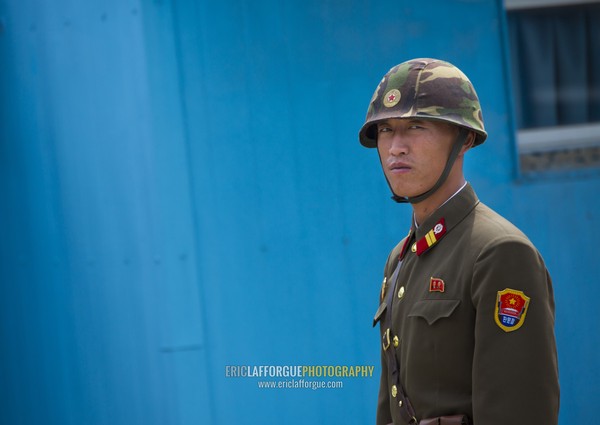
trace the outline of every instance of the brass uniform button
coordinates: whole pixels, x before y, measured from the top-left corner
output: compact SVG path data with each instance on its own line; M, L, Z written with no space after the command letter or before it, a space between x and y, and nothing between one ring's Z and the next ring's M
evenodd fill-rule
M399 345L399 340L397 336L394 336L393 341L393 343L394 347L398 347Z
M395 398L397 394L397 389L396 385L394 385L391 387L391 391L392 397L394 397Z
M399 407L402 407L403 405L403 403L401 399L398 404Z
M398 294L398 298L401 299L402 299L405 293L405 289L404 286L401 286L399 289Z
M416 244L416 242L412 244L411 250L414 254L415 253L417 249Z

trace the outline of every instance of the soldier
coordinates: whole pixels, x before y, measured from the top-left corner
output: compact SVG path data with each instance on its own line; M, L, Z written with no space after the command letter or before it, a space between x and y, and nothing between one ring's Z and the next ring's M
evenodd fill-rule
M557 360L554 330L554 300L551 280L540 254L524 234L508 221L481 203L463 175L463 157L468 150L483 143L487 138L478 97L469 79L453 64L433 59L414 59L393 67L383 78L373 96L359 138L362 145L377 149L385 176L397 202L411 203L413 220L408 236L393 249L386 262L378 309L373 324L380 323L382 343L382 370L377 411L377 424L556 425L558 421L559 395Z

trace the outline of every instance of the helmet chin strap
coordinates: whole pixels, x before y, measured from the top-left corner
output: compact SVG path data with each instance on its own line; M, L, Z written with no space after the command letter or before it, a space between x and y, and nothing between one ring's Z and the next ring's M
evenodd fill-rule
M466 141L469 134L469 131L465 128L461 127L459 133L451 151L443 171L436 183L427 191L419 195L412 197L404 197L396 195L390 185L393 194L392 199L399 203L409 203L413 204L418 203L426 199L438 190L446 180L459 154L462 147Z

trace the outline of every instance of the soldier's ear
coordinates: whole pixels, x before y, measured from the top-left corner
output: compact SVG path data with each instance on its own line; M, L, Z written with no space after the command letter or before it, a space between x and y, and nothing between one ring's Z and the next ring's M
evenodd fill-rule
M476 133L472 131L470 131L460 151L459 155L463 156L465 152L474 146L476 139Z
M465 142L462 149L461 148L461 153L465 153L467 151L472 148L475 143L476 135L474 131L469 131L469 135L467 136L467 140L465 140Z

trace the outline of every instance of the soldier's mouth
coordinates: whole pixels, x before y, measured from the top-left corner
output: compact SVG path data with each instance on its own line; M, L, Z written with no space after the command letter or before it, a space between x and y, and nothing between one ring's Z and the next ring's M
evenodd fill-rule
M395 162L391 164L390 164L389 168L391 172L398 173L402 173L410 171L411 169L410 165L407 164L403 162Z

